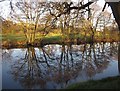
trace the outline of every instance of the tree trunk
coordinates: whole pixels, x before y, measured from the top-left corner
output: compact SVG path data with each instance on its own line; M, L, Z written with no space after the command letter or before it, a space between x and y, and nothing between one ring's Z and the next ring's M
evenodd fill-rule
M118 25L119 31L119 41L120 41L120 2L108 2L108 4L109 4L111 8L116 21ZM118 49L118 65L119 75L120 73L120 42L119 42Z
M108 3L110 6L112 10L114 16L119 28L119 32L120 30L120 2L108 2Z

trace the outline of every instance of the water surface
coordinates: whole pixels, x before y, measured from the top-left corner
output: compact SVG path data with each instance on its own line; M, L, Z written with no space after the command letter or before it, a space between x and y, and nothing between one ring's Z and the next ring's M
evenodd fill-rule
M95 43L97 44L92 44L72 45L60 45L56 44L52 45L47 45L42 48L35 48L33 47L17 49L3 49L2 52L2 79L3 89L55 89L64 88L69 85L77 82L81 82L86 81L92 79L94 80L119 75L119 70L120 66L118 64L118 43Z

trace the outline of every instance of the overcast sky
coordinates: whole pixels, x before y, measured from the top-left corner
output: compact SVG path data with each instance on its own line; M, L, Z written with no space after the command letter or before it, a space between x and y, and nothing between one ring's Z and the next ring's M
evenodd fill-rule
M9 0L7 0L3 2L0 2L0 16L3 16L1 17L6 18L8 15L10 11L10 10L9 6L10 8L9 4ZM99 6L103 7L105 3L105 1L103 0L98 0L97 3ZM106 11L107 9L110 13L111 12L111 8L110 7L106 7ZM74 2L78 0L72 0L70 1L74 1ZM89 0L83 0L87 2ZM60 1L64 1L62 0L60 0ZM57 1L59 1L57 0L55 0ZM97 0L93 0L95 1ZM17 0L15 0L15 1L16 1ZM42 0L42 1L43 1L44 0ZM1 14L1 12L2 12L2 13Z

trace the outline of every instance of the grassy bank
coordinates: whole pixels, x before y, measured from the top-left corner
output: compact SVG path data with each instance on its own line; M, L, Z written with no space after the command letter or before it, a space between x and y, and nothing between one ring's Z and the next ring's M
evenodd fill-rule
M111 77L105 78L101 80L95 80L97 81L93 80L90 80L86 82L77 83L69 86L68 85L67 89L74 89L72 90L77 89L120 89L120 76L116 76L118 77Z
M96 36L95 36L93 41L90 35L87 36L79 34L75 34L63 35L59 34L55 34L53 35L49 35L42 37L38 35L37 35L33 46L37 46L49 44L61 44L65 43L64 44L68 43L77 44L85 43L98 42L118 42L119 40L117 35L113 37L107 36L106 37ZM25 37L24 35L16 34L9 34L5 35L1 34L0 37L0 38L2 41L2 47L5 48L21 47L25 47L27 46L26 42L27 42Z

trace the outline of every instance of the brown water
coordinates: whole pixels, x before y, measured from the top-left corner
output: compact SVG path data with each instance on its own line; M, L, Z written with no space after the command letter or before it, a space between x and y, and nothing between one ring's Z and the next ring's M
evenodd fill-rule
M2 54L2 85L3 89L51 89L55 89L64 88L69 85L77 82L81 82L93 79L93 80L100 79L108 77L115 76L119 75L119 71L120 65L118 65L118 43L97 43L92 45L88 44L78 45L56 45L58 44L51 45L47 45L42 48L37 48L29 47L31 48L7 49L3 49Z

